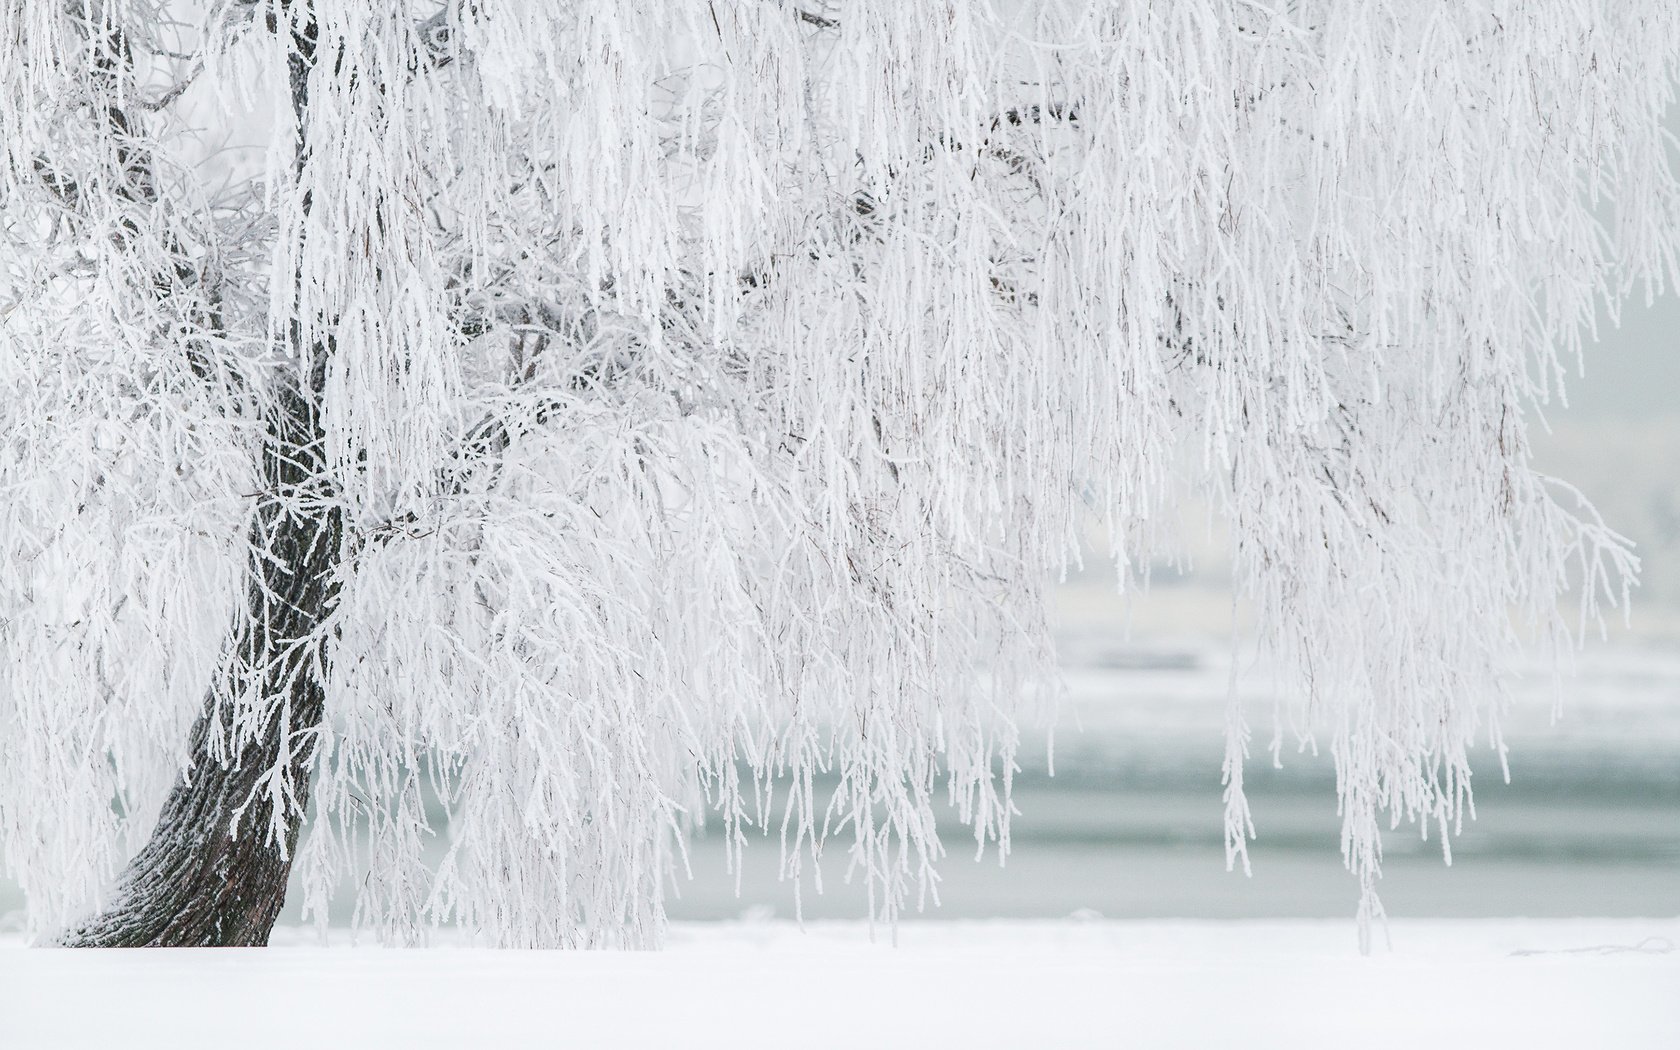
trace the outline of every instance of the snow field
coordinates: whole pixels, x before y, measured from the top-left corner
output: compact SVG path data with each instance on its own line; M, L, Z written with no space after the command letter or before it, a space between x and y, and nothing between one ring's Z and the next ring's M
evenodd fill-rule
M322 948L307 930L282 930L272 950L30 951L15 937L0 942L0 1046L8 1050L238 1046L242 1050L276 1047L841 1047L1454 1048L1680 1048L1680 919L1662 920L1395 921L1392 950L1359 957L1350 922L934 922L902 924L894 947L889 932L851 923L675 924L667 952L527 952L446 946L430 951Z

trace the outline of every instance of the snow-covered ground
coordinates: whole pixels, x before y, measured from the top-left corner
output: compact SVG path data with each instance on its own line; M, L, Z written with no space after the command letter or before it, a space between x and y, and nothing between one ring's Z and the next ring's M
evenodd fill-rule
M1420 1048L1680 1048L1680 920L1399 920L1392 925L1393 949L1358 956L1351 922L995 922L903 924L895 948L883 930L873 944L862 924L677 924L664 953L501 952L447 946L433 951L321 948L299 930L273 950L154 950L91 952L25 949L18 939L0 940L0 1046L10 1050L97 1048L438 1047L873 1047Z

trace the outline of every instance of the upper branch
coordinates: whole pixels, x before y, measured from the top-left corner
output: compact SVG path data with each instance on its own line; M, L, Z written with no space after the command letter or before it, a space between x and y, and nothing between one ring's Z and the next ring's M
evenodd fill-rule
M831 30L840 28L838 20L797 7L793 9L798 19L803 22L821 29Z
M433 488L442 495L460 495L469 477L481 467L497 472L510 445L519 434L541 427L570 403L567 397L530 391L536 386L539 367L553 338L558 335L548 308L531 309L521 308L522 322L515 331L509 381L512 394L504 411L491 411L464 433L435 474ZM367 532L366 539L380 541L411 534L409 529L420 521L419 513L410 510Z
M91 106L112 146L112 164L96 184L109 187L113 197L122 204L111 237L118 250L129 251L145 237L144 220L158 214L160 198L154 153L143 132L143 115L130 110L155 111L170 105L188 89L197 70L154 101L144 102L134 84L134 53L128 33L111 19L105 6L70 2L65 6L73 21L92 46ZM196 377L220 394L242 392L246 385L244 377L229 369L208 351L209 343L225 333L219 290L187 248L178 229L165 229L158 242L167 260L149 279L150 293L156 302L189 297L187 313L197 331L183 341L187 364ZM36 157L33 167L42 186L72 213L88 219L93 205L89 186L61 170L45 157Z

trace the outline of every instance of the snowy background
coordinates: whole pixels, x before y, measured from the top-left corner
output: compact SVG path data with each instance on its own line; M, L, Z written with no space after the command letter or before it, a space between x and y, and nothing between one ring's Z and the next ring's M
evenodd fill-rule
M309 1002L314 1031L332 1031L338 1046L554 1045L562 1028L570 1046L920 1045L1097 1047L1344 1046L1674 1047L1680 1039L1680 659L1680 305L1669 299L1609 333L1539 447L1542 469L1575 482L1637 547L1646 567L1630 622L1588 642L1559 683L1539 658L1516 681L1509 725L1510 784L1490 751L1476 765L1477 820L1456 839L1449 869L1437 843L1403 827L1387 836L1383 890L1393 944L1358 960L1351 917L1358 891L1341 866L1330 760L1286 745L1281 770L1253 761L1248 786L1258 830L1251 878L1224 869L1219 774L1223 712L1233 671L1222 536L1204 527L1185 536L1196 563L1189 574L1158 566L1150 592L1120 599L1108 569L1097 564L1059 588L1060 646L1071 698L1055 740L1056 776L1046 776L1044 740L1025 747L1009 863L973 862L961 829L951 821L940 901L889 934L857 922L867 904L838 861L824 871L825 893L804 898L805 930L792 924L793 894L777 877L775 840L757 842L736 882L717 836L694 841L666 954L491 953L463 948L377 956L318 949L311 933L281 926L275 951L69 953L23 951L19 890L0 877L0 1047L205 1046L238 1028L244 1046L296 1046L300 1029L248 1024L275 1002ZM1263 752L1271 687L1266 668L1240 656L1234 668Z
M0 1048L221 1045L234 1032L242 1045L469 1046L1220 1046L1364 1046L1680 1047L1680 619L1680 301L1670 298L1608 330L1537 444L1541 469L1575 483L1637 547L1645 568L1630 622L1587 644L1559 682L1544 659L1520 670L1509 725L1510 783L1491 751L1476 756L1477 820L1455 839L1450 869L1435 838L1404 827L1387 835L1382 890L1393 946L1360 960L1351 919L1358 889L1341 865L1330 759L1285 746L1282 769L1266 769L1270 674L1229 645L1232 615L1220 534L1192 528L1193 572L1156 566L1151 592L1120 600L1107 567L1096 564L1058 589L1060 647L1070 692L1049 777L1044 739L1028 740L1014 794L1013 852L1004 867L990 850L978 864L960 826L950 821L940 898L891 934L857 922L867 905L837 856L824 872L825 893L804 896L805 929L794 926L792 890L777 878L775 840L756 842L741 873L728 872L717 835L693 842L666 954L493 953L457 946L446 932L436 953L323 951L288 911L272 951L70 953L23 950L20 893L0 869ZM1252 876L1225 870L1219 776L1225 701L1233 679L1249 704L1259 745L1247 785L1257 825Z

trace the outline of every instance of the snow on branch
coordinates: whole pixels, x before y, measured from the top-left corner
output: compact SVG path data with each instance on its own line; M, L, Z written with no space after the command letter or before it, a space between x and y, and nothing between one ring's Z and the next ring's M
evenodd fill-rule
M1680 14L1667 3L1571 0L1444 6L1389 0L944 2L412 3L333 1L0 3L0 347L0 841L42 929L89 909L186 764L179 746L250 616L237 608L268 552L246 526L283 494L264 491L265 428L291 403L308 417L308 512L344 521L329 588L337 597L283 660L324 687L328 717L284 742L309 751L319 818L300 856L314 908L355 869L359 922L402 940L434 921L468 921L502 944L616 944L655 941L686 832L717 819L737 849L751 828L775 828L796 881L823 850L846 850L883 916L937 896L934 794L947 791L981 845L1007 843L1018 723L1048 717L1058 688L1044 598L1095 507L1121 565L1148 562L1152 521L1189 494L1212 497L1232 521L1239 583L1293 687L1275 722L1326 738L1338 768L1345 859L1374 918L1383 831L1408 821L1447 840L1469 808L1472 745L1499 741L1504 666L1534 639L1570 637L1558 599L1578 586L1585 626L1634 573L1626 542L1531 467L1528 429L1589 340L1596 312L1680 274L1680 189L1661 120L1675 93ZM1240 787L1252 718L1234 690L1226 765L1230 860L1244 860L1253 825ZM297 819L279 764L244 827ZM232 741L286 709L260 689L226 712ZM446 860L421 863L435 802L450 813Z

